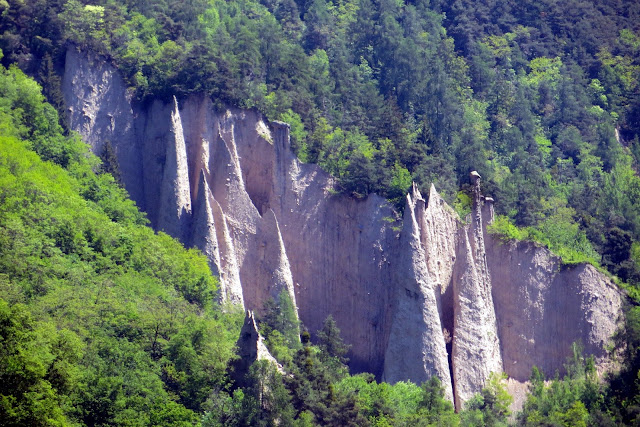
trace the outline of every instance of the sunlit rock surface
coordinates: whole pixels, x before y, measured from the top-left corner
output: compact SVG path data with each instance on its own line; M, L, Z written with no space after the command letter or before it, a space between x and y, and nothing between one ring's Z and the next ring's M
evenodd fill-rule
M420 382L435 374L441 378L446 394L458 407L483 387L490 372L505 371L513 381L525 382L534 364L548 374L562 373L573 342L580 342L602 367L607 363L606 348L620 318L621 294L607 278L589 265L565 266L546 249L524 242L503 243L485 231L493 216L491 201L482 197L478 180L471 217L461 221L432 186L426 201L415 187L410 192L402 221L385 200L373 194L361 201L338 193L331 177L315 165L301 164L289 149L289 125L279 122L267 123L257 112L232 109L217 112L208 98L195 95L183 100L157 100L141 105L134 104L120 75L104 61L72 49L68 50L63 88L71 125L99 155L108 141L115 151L126 190L149 217L152 226L204 251L221 283L220 298L260 314L264 301L285 291L290 295L305 326L312 332L321 328L323 320L331 313L342 331L354 372L369 371L388 381L412 380Z

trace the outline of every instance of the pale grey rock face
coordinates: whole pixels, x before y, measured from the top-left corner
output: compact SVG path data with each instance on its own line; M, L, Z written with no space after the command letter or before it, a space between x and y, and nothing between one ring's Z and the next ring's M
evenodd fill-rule
M446 348L436 296L440 294L439 288L434 288L434 282L428 270L424 251L420 239L420 230L417 219L423 217L425 203L415 186L412 195L408 195L404 215L404 224L400 239L400 245L394 269L396 273L396 294L389 340L385 356L383 380L393 383L407 379L419 384L436 375L441 379L447 399L452 400L453 394Z
M72 125L98 154L107 138L115 149L125 186L138 205L146 211L153 227L201 249L220 278L220 299L260 313L266 300L287 291L303 323L312 332L320 329L325 318L331 313L341 330L345 342L349 345L352 371L368 371L391 382L403 380L423 381L436 374L441 378L447 397L455 401L458 408L484 385L491 372L505 372L515 381L526 381L534 364L550 375L562 371L573 342L580 341L588 354L595 354L599 366L607 365L606 344L616 328L622 296L612 283L590 265L566 267L546 250L529 243L502 243L485 231L493 216L492 200L481 197L478 177L472 176L477 184L473 213L466 225L431 186L427 203L414 185L401 221L391 206L376 194L361 200L338 194L333 179L316 165L300 164L289 148L289 125L278 122L267 124L257 112L232 109L217 112L208 98L200 96L165 103L157 100L144 105L133 105L122 80L112 67L99 59L69 49L63 87Z
M220 272L220 284L221 290L220 295L220 299L222 303L228 302L232 304L236 304L245 307L243 296L242 287L240 280L239 269L235 249L225 214L217 201L213 200L212 204L214 219L219 226L216 229L220 250L220 263L217 265Z
M484 381L493 373L502 373L502 360L492 293L492 284L486 261L482 214L482 202L478 176L474 188L474 205L470 223L460 229L460 240L457 259L459 262L455 264L453 285L454 307L454 322L452 344L452 364L455 389L455 401L458 408L476 393L480 392L484 385Z
M131 197L144 210L144 197L141 172L142 156L134 128L137 122L131 101L132 99L123 80L113 67L97 56L80 52L73 48L69 48L66 55L65 71L62 82L62 91L67 108L70 127L81 134L84 141L90 145L94 153L101 154L107 141L111 143L116 154L122 178Z
M504 370L512 378L519 381L528 381L533 364L537 366L547 375L554 375L555 371L564 372L564 365L571 354L571 344L575 342L584 346L584 354L593 354L599 367L607 364L606 348L620 321L622 299L619 291L613 283L590 265L562 266L559 259L545 249L528 242L502 242L490 236L488 243L489 266L493 282L493 297L497 309L498 330L501 340Z
M189 172L187 166L187 155L181 119L177 101L174 96L173 103L173 108L170 115L169 141L167 141L162 183L160 187L160 202L157 208L157 228L181 240L185 241L189 217L191 213L191 200L189 180Z
M421 233L421 242L424 249L428 269L434 288L438 290L436 296L443 329L449 340L453 331L454 315L453 302L453 270L456 262L458 242L458 231L461 226L460 219L453 209L442 199L432 183L430 190L428 202L422 215L417 215Z
M191 241L193 245L201 249L208 260L212 272L220 278L220 286L219 295L221 303L230 303L244 308L244 303L235 251L225 217L219 205L213 197L202 169L198 187L200 194L195 205L193 215L193 225L191 231Z
M220 268L221 264L220 251L220 247L217 234L213 209L213 205L214 201L203 171L201 170L198 189L202 193L200 197L197 197L197 201L194 206L193 213L192 241L196 247L200 248L209 261L209 265L213 273L217 276L221 275Z
M282 367L270 353L264 343L264 339L259 332L253 311L246 311L245 320L240 332L239 338L236 344L239 351L237 351L239 358L232 362L232 371L231 375L240 387L249 386L250 384L246 382L246 376L249 372L250 367L254 362L263 360L273 364L276 369L282 374L284 374Z

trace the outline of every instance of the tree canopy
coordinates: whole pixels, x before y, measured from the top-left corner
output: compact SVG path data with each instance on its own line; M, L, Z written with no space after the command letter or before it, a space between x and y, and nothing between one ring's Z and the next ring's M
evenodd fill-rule
M268 344L292 377L261 363L252 369L252 386L241 390L229 383L226 370L241 319L215 304L216 281L201 254L145 227L146 220L117 183L118 173L108 142L99 162L67 127L60 76L67 48L91 50L117 66L139 102L205 93L220 109L229 105L260 110L267 118L290 122L293 149L302 161L318 163L337 178L343 192L362 198L375 191L402 208L404 194L414 181L425 193L432 182L462 214L468 206L469 171L476 170L483 176L483 191L494 198L498 216L493 230L508 238L533 239L548 246L568 263L588 261L618 277L632 298L624 328L616 337L623 370L604 385L594 385L588 361L576 356L570 376L544 384L534 369L530 398L517 421L534 425L600 425L635 422L638 404L637 355L640 247L640 6L635 0L508 1L504 0L161 0L152 2L135 0L0 0L0 165L0 416L8 425L120 424L289 425L332 424L413 425L502 424L507 419L502 378L493 378L460 416L444 400L436 379L421 385L376 383L369 375L348 376L337 327L329 318L315 347L302 332L285 297L272 303L278 311L262 321Z
M258 109L270 119L284 120L292 124L292 146L302 160L319 164L338 178L342 190L359 198L376 191L403 209L404 195L413 180L424 190L433 182L451 203L467 182L470 170L477 170L485 179L485 192L496 200L496 212L518 227L529 227L528 237L548 245L568 262L583 260L599 263L624 281L638 283L640 268L636 259L626 255L640 238L640 182L638 178L640 89L640 9L634 0L511 2L482 0L430 1L352 0L329 1L259 0L129 1L103 0L27 0L2 7L0 47L5 51L4 65L15 63L40 79L50 102L62 112L59 71L69 46L101 53L119 69L139 99L183 97L193 93L207 93L220 108L229 105Z

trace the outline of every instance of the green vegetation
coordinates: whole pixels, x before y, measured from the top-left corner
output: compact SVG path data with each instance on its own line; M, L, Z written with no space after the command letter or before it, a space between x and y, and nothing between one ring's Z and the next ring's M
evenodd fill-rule
M636 173L640 159L640 9L635 1L527 1L516 6L504 0L407 1L373 0L230 0L158 1L74 0L29 0L1 5L0 46L5 52L4 65L15 63L42 81L48 99L60 111L64 110L58 76L67 46L98 52L118 67L140 101L199 93L209 94L219 108L228 105L259 109L270 119L284 120L292 124L292 145L302 160L319 164L338 178L343 191L359 198L376 191L403 209L405 193L414 180L425 194L431 182L464 214L467 202L456 192L469 182L468 173L476 169L483 177L484 192L495 199L497 212L519 227L526 227L570 263L593 259L626 282L640 283L640 266L629 250L640 238L640 179Z
M568 366L568 373L562 380L557 377L549 383L545 385L544 376L535 366L531 375L530 394L524 406L523 411L518 414L519 424L528 426L549 425L587 426L590 418L589 411L593 411L595 417L592 421L593 425L603 421L603 413L595 414L596 410L603 402L599 383L592 360L583 358L577 345L574 345L574 355Z
M463 191L457 192L455 201L453 203L453 207L456 212L462 220L466 220L467 216L472 212L472 208L473 202L471 197Z
M279 295L277 304L273 299L267 300L264 305L265 314L261 320L260 332L266 339L266 343L272 355L285 364L291 362L293 357L292 351L301 348L300 339L300 323L297 317L292 299L285 288Z
M493 373L488 380L488 384L483 390L468 401L465 407L465 411L462 415L462 423L466 426L507 426L507 418L510 414L509 406L512 402L512 398L508 393L504 384L504 380L506 380L506 374L498 375Z
M471 169L483 175L483 191L494 198L498 217L493 230L509 238L533 240L548 246L568 263L590 261L622 279L631 298L624 328L615 339L623 370L603 385L595 384L589 361L576 354L567 377L544 384L534 369L531 394L517 422L529 425L611 425L637 423L640 320L640 139L640 7L635 0L556 1L420 0L204 0L180 1L100 0L0 1L0 47L5 54L0 76L0 419L7 425L126 424L281 425L500 425L508 422L502 379L494 378L461 415L453 413L435 379L423 384L378 384L368 375L348 376L336 326L329 318L315 347L300 329L290 302L282 295L262 323L268 344L289 373L284 376L268 364L256 364L251 373L251 387L236 389L225 376L240 322L237 314L224 314L213 301L217 286L202 255L144 227L147 221L117 184L118 173L108 141L100 163L66 127L60 75L67 47L94 51L115 64L140 102L204 92L220 107L227 105L258 109L268 117L291 123L292 146L303 161L318 163L337 177L344 192L359 198L376 191L402 208L405 193L414 180L425 195L433 182L463 216L471 203L464 191ZM38 78L41 88L18 69Z
M559 215L554 215L545 220L535 227L516 227L507 216L498 215L488 229L490 233L498 235L504 240L534 241L543 245L559 256L564 264L590 263L597 267L601 267L598 261L599 256L593 249L584 232L568 217L563 218ZM565 214L568 209L564 208Z
M37 84L16 68L0 69L0 216L0 394L0 417L3 425L152 425L186 425L197 421L203 404L212 391L226 385L226 364L234 355L234 345L239 329L239 315L223 314L214 302L217 280L211 276L206 259L194 250L185 250L178 242L145 226L146 220L109 174L96 174L100 164L77 137L63 137L54 108L46 104Z

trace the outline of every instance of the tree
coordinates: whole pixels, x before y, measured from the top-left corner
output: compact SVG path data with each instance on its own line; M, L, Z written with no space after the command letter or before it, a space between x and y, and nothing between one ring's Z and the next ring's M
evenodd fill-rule
M452 403L445 398L444 391L441 382L437 376L433 376L421 385L422 394L422 398L419 404L418 411L420 418L424 419L428 425L446 425L451 426L458 425L459 421L455 414Z
M291 404L291 397L284 384L282 375L278 372L274 364L266 360L259 360L254 363L250 369L249 380L252 385L246 391L247 395L252 397L258 406L258 411L251 425L263 426L282 425L291 425L293 422L294 409Z
M67 392L69 386L73 387L71 373L64 365L77 363L79 342L72 334L68 343L59 344L71 346L71 351L67 354L63 351L57 354L54 347L58 339L58 334L52 324L39 324L34 321L25 305L17 304L12 307L4 300L0 298L0 365L0 417L5 425L27 425L42 426L54 424L65 425L68 421L63 409L64 397L58 394L54 385L62 386L62 393Z
M321 363L323 363L329 374L334 380L338 380L343 377L348 373L348 369L346 365L349 360L346 356L350 346L345 344L340 336L340 330L332 316L330 314L325 320L323 324L323 328L317 332L318 345L320 352L318 356Z
M334 385L334 379L329 367L322 362L318 354L318 349L313 347L310 342L310 336L307 331L302 334L303 347L295 354L291 368L290 375L286 377L287 389L291 392L292 402L298 417L304 413L312 414L316 422L321 425L348 426L354 426L361 425L363 421L357 406L355 396L344 393Z
M593 425L593 420L590 416L590 412L595 413L599 411L602 400L602 393L592 357L586 358L582 355L581 345L574 343L572 347L572 354L566 363L567 374L561 379L557 376L552 381L545 383L543 374L537 367L533 367L530 379L529 394L522 410L517 416L519 424L529 426L549 425L580 426ZM603 421L605 417L600 417Z
M513 399L508 393L505 385L506 375L501 375L492 373L488 380L487 384L482 390L466 403L465 410L462 416L462 421L463 425L503 426L507 424L507 419L510 414L509 406L511 405Z
M300 323L297 317L296 309L286 287L279 294L277 302L271 298L265 302L264 309L264 313L260 321L260 332L266 339L266 344L274 356L282 363L286 364L291 361L293 352L300 348Z
M345 344L340 336L340 330L332 316L330 314L323 323L323 328L317 332L318 346L325 357L330 357L337 358L342 363L347 364L349 359L346 356L350 346Z

